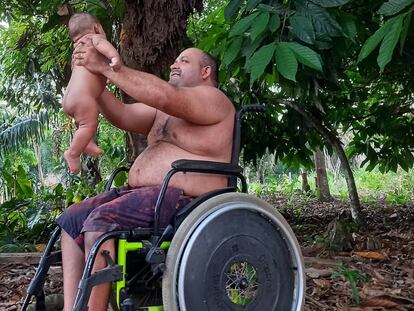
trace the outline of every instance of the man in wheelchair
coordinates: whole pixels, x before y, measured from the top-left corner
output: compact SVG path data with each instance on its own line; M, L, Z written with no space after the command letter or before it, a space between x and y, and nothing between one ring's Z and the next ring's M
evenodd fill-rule
M72 310L87 255L96 239L106 232L152 226L154 217L154 208L163 179L171 167L172 162L179 159L190 159L230 163L231 158L233 129L235 110L231 102L217 87L217 64L209 54L195 48L185 49L171 66L170 79L168 83L150 74L134 70L122 65L119 70L113 71L104 57L86 40L76 46L73 58L76 65L83 66L94 73L103 75L139 103L124 104L108 91L104 91L99 99L100 112L115 126L124 130L143 134L147 136L148 146L137 158L129 171L128 186L121 189L115 189L73 205L56 220L62 229L61 245L64 282L64 311ZM228 184L225 176L180 173L173 177L165 194L160 216L160 226L168 225L177 209L185 205L191 198L212 190L222 188ZM106 310L110 293L110 283L93 287L89 302L89 310ZM92 271L97 271L107 266L107 260L100 251L95 260ZM114 258L115 248L113 240L107 240L100 249L105 250Z

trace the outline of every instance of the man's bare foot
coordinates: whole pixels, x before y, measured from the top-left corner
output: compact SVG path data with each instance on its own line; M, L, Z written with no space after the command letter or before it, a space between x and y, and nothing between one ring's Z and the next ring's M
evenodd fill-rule
M70 154L69 150L66 150L64 153L64 158L67 163L69 170L71 174L75 174L79 172L80 168L80 157L72 157Z
M97 147L96 143L91 140L85 148L84 152L88 155L94 157L99 157L103 154L103 150L98 146Z

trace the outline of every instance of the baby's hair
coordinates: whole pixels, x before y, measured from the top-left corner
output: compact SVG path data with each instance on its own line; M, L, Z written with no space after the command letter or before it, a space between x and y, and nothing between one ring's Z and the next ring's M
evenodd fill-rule
M99 23L98 19L94 16L88 13L75 13L75 14L71 16L68 26L69 30L69 34L72 39L79 35L80 34L86 33L94 30L94 25Z

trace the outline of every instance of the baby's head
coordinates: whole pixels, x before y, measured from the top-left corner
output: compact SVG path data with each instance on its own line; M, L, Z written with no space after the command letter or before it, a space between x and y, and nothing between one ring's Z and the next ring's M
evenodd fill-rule
M93 16L88 13L76 13L70 17L68 26L69 30L69 34L72 40L75 42L84 35L89 34L105 34L101 24L100 23L97 18Z

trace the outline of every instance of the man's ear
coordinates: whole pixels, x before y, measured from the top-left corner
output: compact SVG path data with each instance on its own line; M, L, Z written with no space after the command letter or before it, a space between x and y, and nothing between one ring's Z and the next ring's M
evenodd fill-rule
M210 77L211 73L211 66L204 66L202 69L201 75L202 73L202 79L205 80Z

